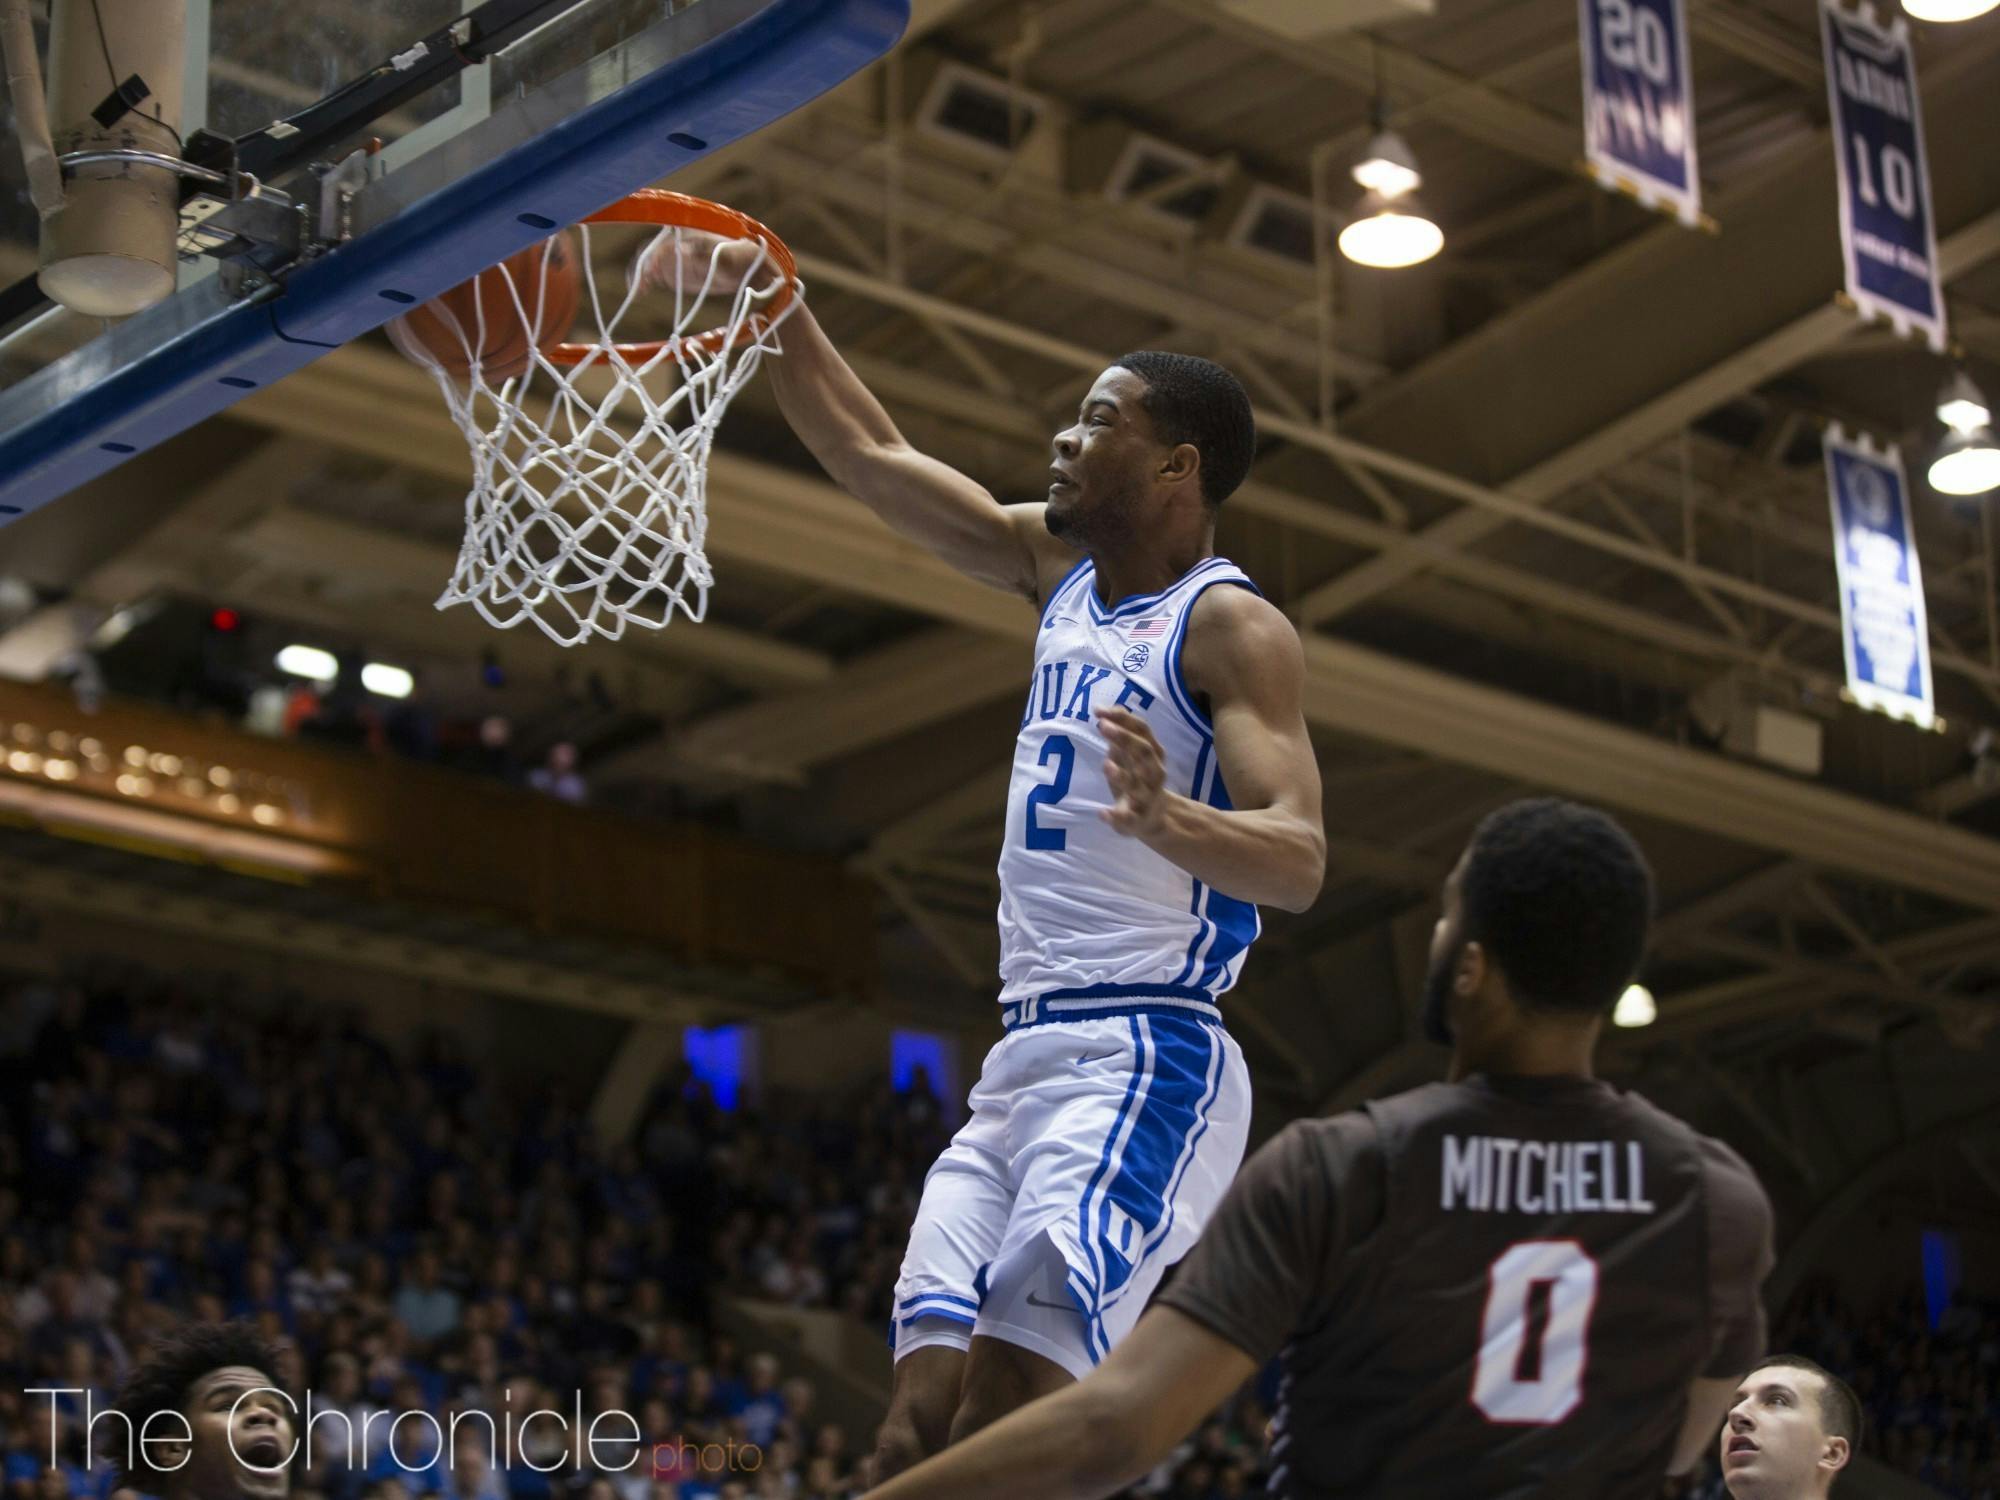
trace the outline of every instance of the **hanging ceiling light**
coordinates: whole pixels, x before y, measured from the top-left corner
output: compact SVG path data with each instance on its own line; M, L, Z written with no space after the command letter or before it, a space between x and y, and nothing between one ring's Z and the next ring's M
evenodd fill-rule
M1418 203L1414 191L1423 183L1413 152L1401 137L1389 128L1381 49L1376 47L1376 89L1371 111L1374 132L1361 158L1351 168L1352 177L1365 191L1350 221L1337 237L1338 248L1348 259L1364 266L1389 269L1411 266L1432 258L1443 247L1443 232Z
M1445 240L1441 228L1429 218L1412 194L1393 199L1371 190L1358 203L1355 218L1339 234L1337 244L1343 255L1361 265L1386 269L1407 267L1428 260L1439 252Z
M1902 0L1903 9L1913 17L1927 22L1952 23L1974 19L1993 9L2000 0Z
M414 689L414 677L407 669L379 662L367 662L361 670L361 682L365 690L379 696L400 699L409 697Z
M1955 369L1940 392L1935 413L1949 431L1926 475L1934 491L1955 496L1979 495L2000 486L2000 451L1990 430L1991 410L1987 399L1963 368Z
M333 654L320 648L301 644L290 644L281 649L275 657L275 664L280 671L329 685L339 677L339 664Z
M2000 448L1989 429L1980 425L1969 430L1955 430L1947 436L1927 474L1931 487L1940 493L1955 496L1978 495L2000 487Z
M1379 119L1377 129L1362 157L1351 169L1352 178L1365 189L1387 199L1396 199L1413 191L1421 185L1422 179L1411 150L1398 134L1380 126Z
M1623 992L1614 1009L1613 1024L1622 1028L1635 1028L1650 1025L1657 1019L1657 1005L1654 997L1647 987L1634 983Z
M1983 394L1962 368L1954 371L1940 393L1936 413L1940 421L1956 432L1969 432L1988 425L1991 419L1990 409Z

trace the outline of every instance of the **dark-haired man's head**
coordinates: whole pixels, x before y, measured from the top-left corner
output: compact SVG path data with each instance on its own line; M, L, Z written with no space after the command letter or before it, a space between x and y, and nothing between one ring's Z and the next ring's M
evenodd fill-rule
M1188 505L1192 519L1211 523L1214 511L1247 477L1256 449L1255 422L1247 392L1229 371L1206 358L1144 350L1124 356L1099 376L1082 402L1076 422L1056 435L1045 519L1051 535L1092 552L1125 546L1175 505Z
M119 1408L131 1422L133 1440L123 1466L122 1484L167 1500L283 1500L289 1489L289 1463L294 1444L291 1406L275 1389L279 1352L247 1323L193 1323L159 1338L136 1367L119 1398Z
M1553 798L1521 800L1498 809L1480 823L1446 883L1441 914L1433 932L1425 991L1423 1026L1430 1039L1445 1043L1524 1025L1555 1024L1594 1029L1631 981L1643 956L1653 905L1653 876L1644 855L1620 824L1596 809Z
M1810 1359L1789 1354L1769 1358L1742 1378L1720 1435L1719 1450L1725 1485L1735 1500L1807 1500L1826 1495L1859 1444L1862 1414L1856 1394L1846 1383Z

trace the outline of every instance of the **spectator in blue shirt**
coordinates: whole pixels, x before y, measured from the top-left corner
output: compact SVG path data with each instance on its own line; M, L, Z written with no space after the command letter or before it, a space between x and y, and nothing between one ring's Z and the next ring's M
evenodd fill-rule
M784 1397L778 1387L779 1367L776 1358L769 1354L758 1354L750 1360L748 1391L744 1403L737 1414L743 1423L748 1440L762 1448L769 1447L788 1413Z
M436 1254L427 1249L418 1253L394 1300L393 1311L419 1344L429 1344L457 1330L460 1322L460 1302L457 1294L441 1284L441 1268Z

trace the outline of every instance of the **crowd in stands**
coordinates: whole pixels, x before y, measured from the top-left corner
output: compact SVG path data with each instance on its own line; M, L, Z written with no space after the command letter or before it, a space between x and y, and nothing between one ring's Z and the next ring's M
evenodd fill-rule
M281 1350L277 1378L353 1424L321 1419L310 1465L293 1466L297 1500L826 1500L864 1489L872 1436L820 1418L814 1385L710 1325L716 1291L849 1311L881 1330L923 1171L946 1133L940 1103L922 1083L899 1095L883 1085L837 1109L799 1104L727 1113L685 1072L664 1082L630 1146L600 1149L576 1104L551 1087L504 1088L437 1034L406 1053L324 1007L201 1000L188 984L122 975L0 988L0 1488L0 1500L111 1500L120 1433L100 1424L95 1464L84 1463L84 1412L105 1410L152 1337L186 1319L247 1319ZM1139 1488L1173 1500L1228 1500L1258 1491L1263 1411L1246 1392L1232 1422L1213 1421ZM541 1407L589 1422L601 1411L631 1412L640 1442L599 1453L639 1457L630 1469L593 1468L545 1421L493 1456L470 1412L519 1421ZM423 1420L389 1421L413 1412L462 1421L449 1453ZM51 1398L24 1394L30 1386L68 1386L86 1394Z
M814 1385L710 1325L717 1292L844 1312L882 1330L924 1170L950 1132L944 1107L921 1076L903 1093L881 1083L857 1098L726 1111L684 1070L663 1082L629 1145L600 1148L576 1102L549 1086L505 1087L440 1034L394 1049L350 1015L318 1007L201 1000L187 984L122 974L84 984L28 982L0 995L0 1500L111 1500L117 1479L108 1454L83 1464L81 1414L105 1409L151 1337L185 1319L249 1319L282 1350L280 1379L364 1423L382 1412L367 1442L323 1438L292 1489L303 1500L833 1500L863 1489L872 1436L820 1418ZM1772 1347L1812 1355L1853 1383L1868 1415L1863 1450L1957 1500L2000 1500L2000 1308L1954 1305L1933 1329L1918 1294L1865 1314L1822 1284L1804 1290L1774 1329ZM643 1456L629 1470L592 1469L543 1427L493 1462L462 1440L445 1463L422 1422L399 1423L395 1447L379 1437L395 1414L575 1412L587 1423L601 1410L633 1413ZM1135 1490L1165 1500L1231 1500L1261 1492L1268 1381L1243 1392ZM1667 1490L1681 1500L1722 1500L1713 1463ZM49 1398L24 1395L39 1384L85 1391L58 1399L52 1466ZM748 1444L760 1455L755 1470L708 1462Z
M359 660L348 660L339 679L328 689L302 679L264 687L252 696L243 724L253 732L432 763L472 774L493 777L577 805L589 800L589 788L580 768L576 744L564 739L551 743L540 762L530 765L518 754L513 723L503 714L489 713L477 719L439 717L419 694L400 700L380 698L358 685Z
M85 650L58 675L69 681L81 706L91 713L108 690L162 700L195 714L222 716L254 734L421 762L497 779L572 803L590 799L573 727L613 710L615 700L600 673L588 672L580 683L558 672L555 703L544 705L533 728L525 729L501 711L506 675L491 655L480 667L480 688L444 703L423 676L411 671L399 698L370 685L367 653L352 648L322 656L325 679L299 675L299 668L283 669L253 648L253 636L235 625L221 633L211 626L198 632L196 650L180 655L173 670L162 673L152 653L133 663L100 664Z

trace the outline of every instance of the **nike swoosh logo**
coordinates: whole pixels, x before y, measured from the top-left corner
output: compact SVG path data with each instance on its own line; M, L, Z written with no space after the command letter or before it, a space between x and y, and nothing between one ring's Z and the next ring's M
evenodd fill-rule
M1048 1309L1066 1312L1082 1317L1081 1311L1073 1304L1052 1302L1039 1298L1031 1292L1026 1295L1027 1302L1031 1305Z
M1116 1049L1094 1056L1080 1056L1077 1061L1079 1066L1109 1059L1120 1055Z

